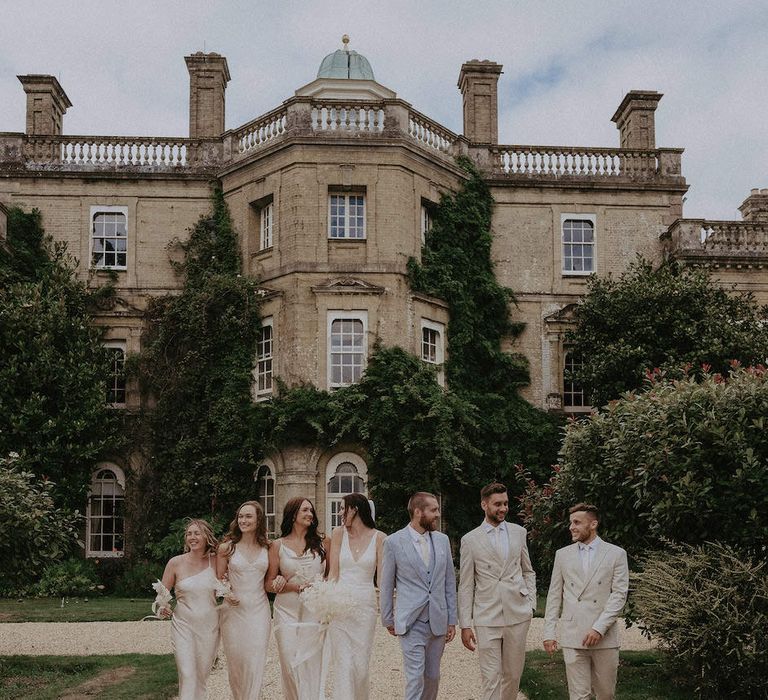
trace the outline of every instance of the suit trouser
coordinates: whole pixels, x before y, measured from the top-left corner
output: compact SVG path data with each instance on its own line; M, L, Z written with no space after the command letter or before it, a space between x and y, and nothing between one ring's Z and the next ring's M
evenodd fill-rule
M598 700L614 700L619 658L619 648L598 648L584 649L563 647L563 653L566 669L570 700L590 700L593 692Z
M433 636L429 623L417 620L405 634L399 636L404 662L404 668L406 684L405 691L405 700L436 700L438 691L440 676L440 663L446 641L445 635Z
M482 684L482 692L481 696L483 700L516 700L525 659L526 639L531 619L513 625L488 627L482 626L475 627Z

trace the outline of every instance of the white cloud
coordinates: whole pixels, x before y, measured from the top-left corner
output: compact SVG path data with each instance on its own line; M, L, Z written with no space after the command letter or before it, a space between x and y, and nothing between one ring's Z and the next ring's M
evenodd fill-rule
M0 131L24 131L24 94L15 76L27 73L56 74L74 105L65 118L66 134L185 135L188 127L188 79L183 57L198 50L217 51L227 57L232 75L227 95L227 127L234 127L274 107L312 79L323 56L339 47L341 34L350 33L353 48L368 56L378 79L422 111L455 131L461 132L461 98L455 85L462 62L472 58L491 59L505 65L500 84L500 138L502 142L565 145L617 145L618 135L610 118L627 89L651 89L666 93L657 110L657 144L686 149L682 167L691 186L685 215L731 219L751 187L766 187L768 87L765 77L768 64L768 5L752 2L704 3L688 0L677 2L489 0L472 4L455 0L389 0L375 3L308 0L212 2L208 0L133 0L129 3L86 0L76 2L0 0L2 15L14 19L0 24Z

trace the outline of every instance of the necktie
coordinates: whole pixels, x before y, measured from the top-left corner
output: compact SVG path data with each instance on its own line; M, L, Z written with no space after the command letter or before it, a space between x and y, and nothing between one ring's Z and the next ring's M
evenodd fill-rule
M422 560L423 560L425 567L429 567L430 558L429 545L426 534L421 534L419 541Z
M584 574L588 573L590 561L591 545L582 545L582 566Z

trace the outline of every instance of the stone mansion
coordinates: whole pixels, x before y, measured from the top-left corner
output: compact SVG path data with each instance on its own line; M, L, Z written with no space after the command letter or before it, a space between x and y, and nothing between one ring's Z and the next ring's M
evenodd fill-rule
M97 317L115 361L109 401L130 410L138 407L138 389L125 381L121 369L126 354L139 352L146 299L179 289L166 246L210 210L211 180L219 181L240 237L244 274L256 276L263 291L263 326L254 365L253 400L269 400L277 376L290 385L305 382L330 390L359 380L375 340L399 346L437 365L451 352L445 341L450 309L443 300L412 292L405 266L410 256L418 259L433 210L443 192L456 191L464 176L454 157L466 154L482 172L495 198L493 255L499 282L513 289L519 302L511 314L526 325L513 347L530 361L531 381L524 395L533 404L548 411L588 412L583 392L564 379L564 369L577 362L563 342L589 274L620 273L637 253L657 261L669 256L687 264L708 266L723 283L754 292L762 303L768 303L768 190L753 190L741 206L741 222L681 218L687 185L681 169L682 148L658 148L655 137L655 112L663 95L650 91L629 91L611 117L619 133L614 147L507 145L497 143L497 86L503 66L490 61L469 60L460 67L457 84L463 99L463 135L450 132L376 81L368 60L346 46L322 60L317 76L274 109L234 129L225 129L225 92L231 76L225 56L199 52L185 58L190 78L188 137L68 136L62 124L71 102L53 75L19 75L27 100L25 133L0 132L0 239L4 234L8 207L39 208L46 230L79 258L79 273L85 281L117 275L116 303ZM256 470L254 490L264 505L273 532L284 502L295 494L312 497L325 531L337 525L341 495L367 489L368 476L364 450L294 447L268 456ZM142 468L133 456L116 455L94 467L87 509L87 556L120 556L126 547L122 502L131 495L132 475Z

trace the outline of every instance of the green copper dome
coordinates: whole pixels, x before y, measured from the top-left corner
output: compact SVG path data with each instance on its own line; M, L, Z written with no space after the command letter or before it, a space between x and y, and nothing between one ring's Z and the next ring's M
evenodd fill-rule
M355 51L348 50L347 46L349 39L346 34L343 39L344 47L326 56L323 60L318 71L317 78L355 79L362 80L375 80L374 73L368 60L363 56Z

